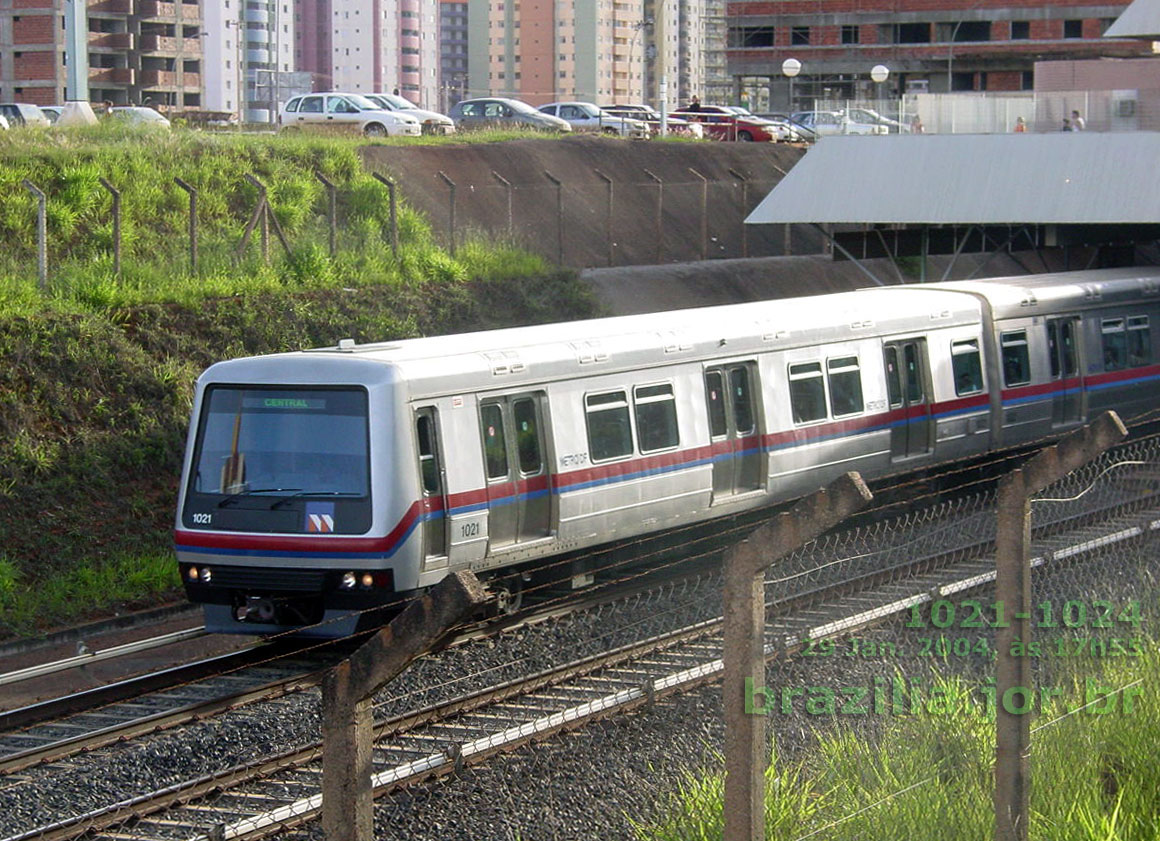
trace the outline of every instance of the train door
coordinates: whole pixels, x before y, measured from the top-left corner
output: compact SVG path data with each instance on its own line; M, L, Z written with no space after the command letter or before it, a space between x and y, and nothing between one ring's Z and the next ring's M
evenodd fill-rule
M423 520L422 533L425 556L424 567L429 569L447 565L447 515L445 480L440 451L436 411L433 407L417 409L416 416L416 434L422 490Z
M1047 319L1046 325L1050 376L1056 387L1053 393L1052 422L1057 426L1079 423L1083 418L1083 400L1082 377L1079 364L1080 355L1079 340L1081 324L1079 315Z
M493 549L546 537L550 530L551 500L543 431L543 394L508 395L481 402L480 413L487 487L489 547Z
M891 427L891 459L898 460L927 454L931 452L932 423L928 388L928 360L924 338L885 343L884 348L884 364L890 409L899 415Z
M707 368L705 372L706 396L713 453L713 497L715 502L720 498L762 489L762 450L754 383L755 370L752 363L736 363L731 365Z

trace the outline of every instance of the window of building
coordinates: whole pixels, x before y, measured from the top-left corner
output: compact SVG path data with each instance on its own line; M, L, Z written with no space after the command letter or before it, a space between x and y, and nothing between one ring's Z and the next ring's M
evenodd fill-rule
M795 423L806 423L826 418L826 407L822 371L820 362L794 364L789 365L789 385L792 414Z
M810 45L810 26L796 26L791 28L791 45Z
M841 31L842 44L856 44L860 42L860 33L859 26L855 25L843 25Z
M967 42L990 41L991 25L989 21L955 21L937 24L938 38L940 42Z
M1023 71L1021 74L1021 90L1034 90L1034 71Z
M677 447L679 442L675 399L672 384L667 384L634 387L634 402L637 436L641 453L647 453Z
M863 412L863 396L860 373L859 361L856 356L827 359L827 369L831 410L834 418Z
M774 28L770 26L762 26L748 27L738 26L729 28L729 46L735 48L773 47L774 42Z
M1029 21L1012 21L1010 25L1010 36L1011 40L1030 39L1030 25Z
M624 390L600 394L590 394L585 397L586 418L590 458L595 462L629 455L632 451L632 438L627 399Z
M978 339L951 342L952 368L955 383L955 388L957 396L962 396L979 393L983 388L983 379Z
M1064 38L1071 39L1083 38L1082 26L1083 28L1083 21L1078 19L1070 19L1064 21Z
M1028 384L1031 379L1029 353L1026 330L1001 333L1000 341L1004 382L1006 387L1010 387Z
M902 44L915 43L931 43L931 23L901 23L893 26L894 43Z

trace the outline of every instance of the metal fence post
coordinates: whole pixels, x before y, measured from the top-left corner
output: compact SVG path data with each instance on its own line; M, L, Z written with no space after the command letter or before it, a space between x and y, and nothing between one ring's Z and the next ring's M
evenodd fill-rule
M113 232L113 243L114 275L119 280L121 275L121 193L107 180L102 175L99 179L101 184L110 194L112 198Z
M373 738L371 696L486 601L486 591L471 572L461 571L449 575L424 596L417 599L347 659L328 672L322 683L323 778L322 783L322 827L327 841L373 841L373 794L371 786L371 758Z
M741 255L743 258L748 257L747 230L745 219L749 212L748 203L748 179L740 172L732 168L727 171L741 182Z
M316 178L326 187L328 195L328 217L329 239L329 253L332 258L337 255L337 188L322 172L315 171Z
M606 182L607 188L606 227L606 239L608 251L607 260L607 265L612 268L614 261L613 216L614 202L614 182L610 177L598 169L594 169L595 173Z
M190 252L191 272L196 275L198 271L198 233L197 206L198 190L179 177L174 177L175 183L189 195L189 220L188 225L190 244Z
M657 185L657 200L655 214L655 243L656 247L655 256L655 263L659 264L662 260L663 246L663 224L662 220L663 214L664 186L663 181L648 169L643 170Z
M1026 841L1028 834L1030 773L1030 713L1035 697L1032 681L1032 661L1028 655L1012 653L1016 643L1021 643L1020 651L1028 651L1032 633L1032 600L1030 562L1030 498L1097 456L1128 434L1116 413L1108 411L1086 426L1071 433L1052 447L1046 448L1000 480L998 488L996 554L996 604L1000 606L1005 620L996 627L996 747L994 805L994 841Z
M511 183L497 172L493 169L490 174L505 188L507 204L507 230L509 239L513 238L514 230L513 193L513 188Z
M261 221L261 247L264 262L269 263L268 238L269 227L272 226L287 256L291 255L292 251L277 219L270 210L267 195L267 189L264 184L251 174L246 174L245 179L259 191L259 199L245 229L242 239L236 249L236 257L240 258L246 247L255 226Z
M557 201L557 265L563 266L564 241L563 238L564 218L562 188L562 182L546 169L543 174L556 185Z
M456 204L456 185L442 170L436 174L449 186L449 220L448 224L449 248L451 254L455 253Z
M824 533L866 504L872 497L858 473L847 473L820 491L799 501L792 510L779 514L725 554L723 682L723 700L726 730L725 747L724 841L760 841L765 837L764 774L768 759L765 710L752 708L758 691L766 699L764 635L765 619L764 583L765 569L773 562Z
M708 238L707 229L707 209L708 179L693 168L689 167L689 171L695 176L700 179L702 183L701 196L700 220L701 224L700 249L700 259L703 261L707 259Z
M46 213L46 194L26 178L21 180L23 185L37 200L38 205L37 226L38 256L38 283L42 292L47 290L47 236Z
M399 241L397 207L396 182L374 171L371 176L388 187L390 214L391 245L393 254L397 258L399 249ZM453 195L452 202L452 229L454 226L454 186L452 186Z

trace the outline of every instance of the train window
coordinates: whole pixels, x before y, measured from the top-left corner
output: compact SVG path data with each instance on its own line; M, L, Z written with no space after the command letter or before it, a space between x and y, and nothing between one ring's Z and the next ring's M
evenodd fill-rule
M898 351L896 346L887 346L885 350L885 369L889 404L893 408L902 406L902 395L899 376L898 359Z
M804 423L826 418L826 407L821 365L819 362L793 364L789 366L789 380L791 407L795 423Z
M505 440L502 409L499 404L492 403L482 405L480 410L481 424L484 442L484 453L487 478L492 479L506 478L508 474L507 452Z
M906 398L909 405L916 405L924 402L923 378L920 363L920 356L919 345L914 342L907 342L904 346L904 373L906 388Z
M1010 387L1028 384L1031 379L1029 353L1026 331L1020 330L1001 334L1001 352L1005 387Z
M863 398L859 362L856 356L828 359L827 364L831 410L835 417L859 413L863 411Z
M525 475L536 474L541 470L542 462L539 439L538 420L535 402L528 398L513 400L512 409L520 470Z
M679 442L675 401L672 384L660 384L634 387L634 405L638 440L641 452L646 453L676 447Z
M440 488L439 468L435 451L435 442L434 419L426 410L416 418L416 426L421 474L424 492L428 494L433 494L439 492Z
M727 435L727 420L724 396L723 375L718 371L706 372L705 378L711 437L716 438Z
M739 435L751 433L755 428L753 405L749 372L745 366L740 366L729 369L729 375L732 397L735 431Z
M604 460L621 457L631 454L633 449L627 397L624 390L602 394L588 395L586 399L586 417L590 458L594 461Z
M1127 366L1127 338L1125 330L1125 323L1123 317L1113 319L1103 319L1101 323L1102 343L1104 366L1105 371L1121 370Z
M982 392L983 387L983 380L978 339L972 339L951 342L952 367L955 383L956 395L961 396Z
M1127 322L1128 332L1128 363L1130 367L1137 367L1150 364L1152 356L1151 349L1149 317L1146 315L1129 317Z

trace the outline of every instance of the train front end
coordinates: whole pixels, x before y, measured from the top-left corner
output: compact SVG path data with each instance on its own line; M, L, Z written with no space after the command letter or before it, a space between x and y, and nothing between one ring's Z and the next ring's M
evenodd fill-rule
M392 464L394 387L391 367L349 354L306 352L217 363L199 377L186 452L174 535L180 573L189 599L204 606L206 626L212 632L340 637L377 624L408 580L404 559L389 542L386 523L400 519L392 503L403 496L391 485L396 472L375 467L377 461Z

